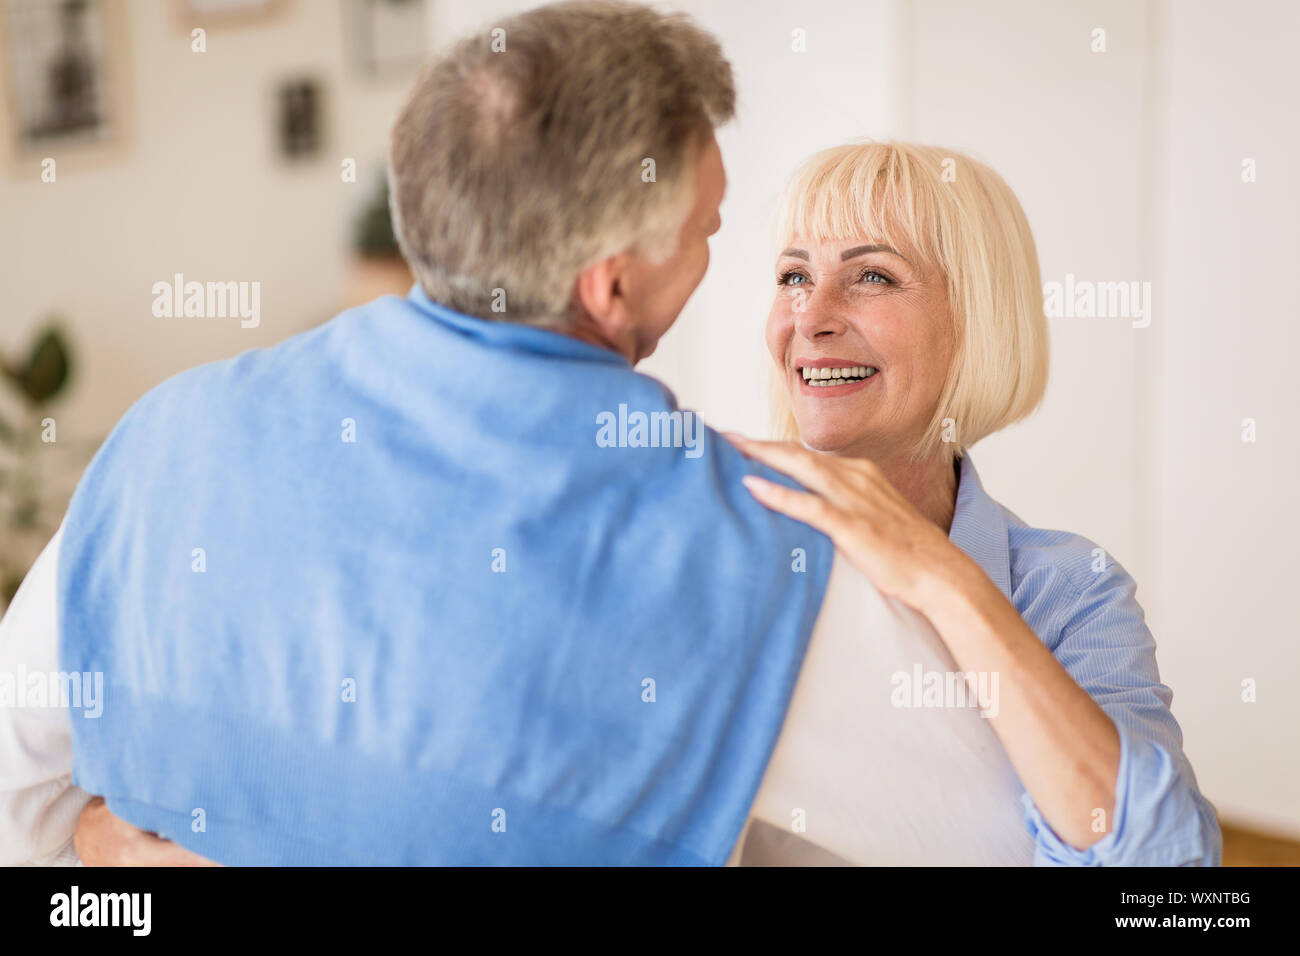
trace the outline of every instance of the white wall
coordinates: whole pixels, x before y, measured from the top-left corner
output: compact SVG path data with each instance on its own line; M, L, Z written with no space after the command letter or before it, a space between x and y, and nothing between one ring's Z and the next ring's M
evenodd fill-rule
M1066 274L1093 280L1138 280L1139 163L1135 149L1142 129L1143 6L1123 0L1077 4L1046 4L998 0L976 4L928 0L915 4L912 31L913 108L911 136L968 151L1000 172L1019 196L1035 233L1044 281L1064 281ZM1137 358L1142 333L1128 319L1051 319L1052 370L1044 406L1033 419L987 440L973 453L987 488L1027 522L1086 534L1114 555L1142 581L1149 566L1148 539L1138 521L1138 499L1147 471L1141 451L1142 417ZM1106 28L1107 52L1090 53L1092 28Z
M1177 696L1175 705L1204 788L1228 814L1300 833L1300 632L1295 607L1300 521L1296 506L1300 450L1286 432L1300 408L1292 367L1300 346L1300 184L1300 76L1294 43L1300 35L1300 4L1235 2L1229 22L1209 3L1165 3L1159 25L1164 71L1153 189L1158 205L1151 261L1164 301L1157 360L1149 370L1155 427L1146 434L1157 475L1147 487L1145 532L1158 544L1156 633L1162 636L1162 667ZM1242 703L1242 680L1257 681L1258 702ZM1257 182L1242 183L1242 159L1257 161ZM1242 442L1242 419L1256 419L1257 442Z
M1209 1L1044 3L1021 0L824 0L797 5L772 0L683 0L680 4L718 34L739 75L740 115L720 136L730 181L710 274L647 367L718 425L761 433L767 426L767 365L761 332L772 293L770 231L776 194L799 159L822 147L856 137L910 137L968 150L997 168L1020 195L1038 239L1044 279L1151 280L1155 308L1150 328L1134 329L1127 319L1053 319L1053 376L1044 408L1031 421L981 443L974 454L990 491L1029 522L1085 533L1111 551L1137 577L1202 787L1226 814L1300 832L1300 699L1284 683L1300 676L1300 645L1288 596L1297 523L1288 490L1299 461L1283 437L1291 398L1286 364L1297 343L1297 167L1295 7L1283 0L1236 3L1228 20ZM347 228L364 185L341 184L338 160L355 156L365 171L382 160L387 129L409 80L361 81L346 62L340 5L299 0L279 22L209 35L209 52L195 56L162 0L128 2L137 134L130 155L119 165L64 174L55 187L0 180L0 348L13 351L48 309L67 312L83 357L81 379L61 415L79 435L103 435L136 396L189 365L275 342L332 314L342 297ZM286 168L273 157L267 112L275 79L309 70L326 79L333 121L327 156L311 167ZM200 278L261 279L263 326L171 324L152 319L150 285L178 270ZM438 44L531 2L435 3L429 31ZM1250 155L1259 162L1259 183L1240 183L1240 160ZM1259 680L1259 703L1240 703L1240 680ZM1240 443L1241 418L1258 419L1258 443ZM1106 29L1107 52L1090 52L1091 30ZM790 48L794 29L806 30L806 53Z

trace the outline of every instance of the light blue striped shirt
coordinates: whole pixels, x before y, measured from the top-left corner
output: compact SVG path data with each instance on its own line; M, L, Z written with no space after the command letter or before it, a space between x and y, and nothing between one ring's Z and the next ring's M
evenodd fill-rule
M1022 797L1026 825L1036 842L1035 865L1220 865L1222 840L1215 810L1199 791L1193 771L1182 749L1182 733L1170 710L1172 691L1159 680L1154 641L1135 596L1136 583L1120 564L1091 541L1079 535L1031 527L987 495L968 453L960 462L960 485L949 539L978 563L1076 682L1101 706L1118 728L1121 750L1114 814L1106 836L1084 851L1076 850L1054 833L1027 792Z

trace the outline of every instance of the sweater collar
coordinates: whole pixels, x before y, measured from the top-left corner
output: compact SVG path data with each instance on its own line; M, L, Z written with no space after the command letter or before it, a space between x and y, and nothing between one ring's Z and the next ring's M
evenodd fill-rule
M423 314L462 335L479 340L486 346L537 353L544 355L622 365L631 368L630 363L623 356L612 350L554 331L505 320L487 320L460 313L430 299L417 281L409 292L407 300Z

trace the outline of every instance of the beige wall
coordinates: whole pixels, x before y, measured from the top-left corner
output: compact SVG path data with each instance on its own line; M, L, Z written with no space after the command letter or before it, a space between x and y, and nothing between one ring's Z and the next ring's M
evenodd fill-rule
M124 4L129 19L130 83L136 131L124 160L110 165L61 169L56 184L0 179L0 284L6 292L0 346L10 351L25 343L30 328L50 310L66 314L82 359L76 388L59 414L77 434L102 436L139 395L164 378L195 364L273 343L334 313L343 291L349 213L366 184L344 184L339 176L342 157L357 157L363 173L382 158L387 127L407 80L378 84L355 81L344 61L342 19L337 3L297 1L289 15L245 28L209 31L207 53L191 53L188 32L175 23L171 4L150 0ZM292 168L278 161L270 134L272 93L278 80L305 73L322 78L332 98L330 142L323 159ZM151 285L177 272L196 278L262 282L261 327L241 330L237 322L153 318Z

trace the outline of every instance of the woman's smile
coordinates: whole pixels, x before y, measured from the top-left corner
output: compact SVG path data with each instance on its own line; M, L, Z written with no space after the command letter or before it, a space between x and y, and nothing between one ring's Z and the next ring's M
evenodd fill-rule
M879 378L879 369L873 365L835 358L821 359L798 358L794 363L794 370L800 393L821 398L839 397L861 390Z

